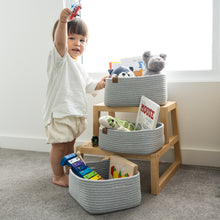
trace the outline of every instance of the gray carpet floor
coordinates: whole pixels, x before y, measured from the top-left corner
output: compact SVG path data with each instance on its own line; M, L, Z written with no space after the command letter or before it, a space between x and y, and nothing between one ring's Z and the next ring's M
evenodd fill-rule
M78 220L109 219L120 220L124 219L129 220L140 220L144 219L155 220L159 219L166 220L182 219L191 220L220 220L220 168L214 168L191 166L182 165L158 196L150 195L150 172L149 161L133 161L138 164L141 177L142 199L141 205L134 208L101 215L92 215L86 212L70 195L67 188L60 187L52 184L52 173L49 161L49 153L14 150L0 148L0 219L3 220L41 220L57 219L61 220L78 219ZM101 159L93 156L85 156L85 161L92 161ZM160 166L161 174L169 164L162 163Z

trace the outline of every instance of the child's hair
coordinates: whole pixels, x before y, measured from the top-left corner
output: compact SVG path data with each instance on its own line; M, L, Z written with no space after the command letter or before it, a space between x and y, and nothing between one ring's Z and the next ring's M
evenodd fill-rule
M75 34L73 33L77 34L82 35L88 40L88 28L85 22L80 18L75 18L70 21L68 22L67 23L68 34ZM59 22L59 18L55 23L54 25L52 34L53 40L54 41L56 29L57 29L57 26Z

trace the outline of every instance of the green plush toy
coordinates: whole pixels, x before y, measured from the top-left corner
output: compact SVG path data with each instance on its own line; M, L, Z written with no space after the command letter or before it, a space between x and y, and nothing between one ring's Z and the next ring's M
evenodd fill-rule
M136 130L134 124L130 122L125 120L121 120L117 118L107 115L108 116L103 116L99 118L99 122L102 127L114 129L119 130L128 131L132 131Z

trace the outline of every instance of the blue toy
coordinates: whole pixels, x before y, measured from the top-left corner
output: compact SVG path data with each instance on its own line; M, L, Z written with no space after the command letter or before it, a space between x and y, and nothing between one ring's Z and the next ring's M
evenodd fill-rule
M85 179L98 180L104 180L96 171L86 165L77 155L78 154L73 153L68 155L67 155L63 157L60 163L63 166L68 165L66 166L70 167L73 172L78 176Z
M108 71L111 77L111 78L116 77L120 78L133 77L135 76L133 72L134 68L133 67L129 67L129 68L122 66L117 67L114 71L113 69L109 69Z
M62 158L61 163L60 161L61 166L68 165L66 166L71 166L71 159L73 159L77 157L78 156L74 153L67 155Z
M79 16L79 13L82 7L81 6L81 0L79 0L79 1L71 5L70 11L71 9L73 12L73 13L70 18L71 21L74 17Z

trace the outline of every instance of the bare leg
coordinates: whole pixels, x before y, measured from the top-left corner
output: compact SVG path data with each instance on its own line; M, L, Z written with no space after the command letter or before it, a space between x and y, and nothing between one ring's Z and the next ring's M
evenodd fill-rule
M75 138L72 142L68 142L66 148L65 146L65 150L64 155L68 155L69 154L74 153L74 148L75 140L76 140ZM69 174L69 167L67 166L65 166L64 170L64 174L67 174L65 175Z
M68 187L68 175L67 177L64 173L63 167L60 164L60 162L65 154L65 149L68 145L70 143L59 143L57 144L52 144L52 146L50 154L50 160L53 173L54 174L53 181L54 184L66 187Z

